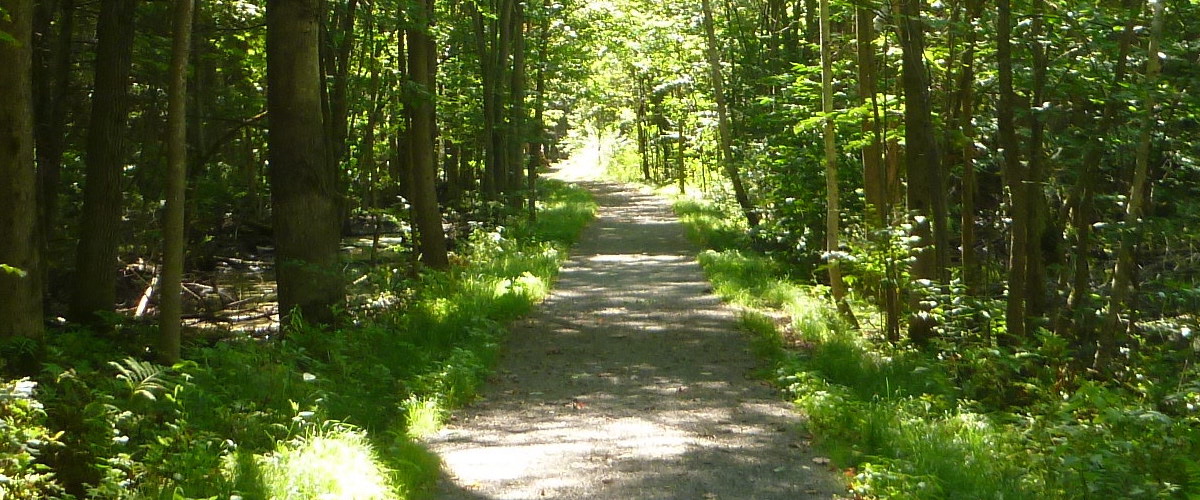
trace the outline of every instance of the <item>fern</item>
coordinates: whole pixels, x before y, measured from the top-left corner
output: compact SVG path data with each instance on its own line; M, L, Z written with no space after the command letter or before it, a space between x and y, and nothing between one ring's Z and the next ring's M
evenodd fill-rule
M157 393L166 392L169 382L170 369L150 362L142 361L132 358L127 358L120 362L109 362L118 372L116 378L124 383L130 392L130 398L141 396L153 401L157 401Z

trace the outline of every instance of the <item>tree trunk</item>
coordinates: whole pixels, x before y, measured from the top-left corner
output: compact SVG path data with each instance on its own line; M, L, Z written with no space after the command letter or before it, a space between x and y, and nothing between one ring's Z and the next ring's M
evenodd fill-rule
M115 305L119 234L123 204L121 180L125 159L127 101L134 35L135 0L101 0L98 24L94 89L85 155L86 179L70 317L78 321L99 325L98 311L112 311Z
M864 190L868 208L867 221L868 227L881 228L888 224L888 217L886 207L886 173L883 166L881 151L881 140L877 121L871 116L863 120L862 129L868 141L862 150ZM860 102L864 104L871 103L874 111L875 106L876 82L875 72L876 62L876 52L873 43L875 32L873 25L874 11L864 7L857 7L856 12L858 86Z
M435 181L436 177L435 149L436 111L436 49L430 32L434 19L434 0L420 0L413 14L418 26L409 31L408 56L410 77L418 91L412 104L411 152L413 176L412 203L415 224L419 234L420 250L424 264L435 269L446 269L449 265L441 214L437 201Z
M713 95L718 115L718 132L720 139L721 162L734 190L735 197L750 227L756 227L759 222L759 216L751 201L732 153L732 132L724 92L720 58L711 8L709 0L702 0L703 22L707 43L706 52L713 91Z
M1158 54L1163 30L1164 2L1160 0L1150 2L1153 14L1147 52L1148 56L1145 77L1146 94L1144 99L1141 126L1135 157L1135 164L1117 258L1114 268L1110 291L1109 307L1101 333L1096 357L1095 368L1101 371L1107 371L1109 361L1115 354L1124 329L1121 320L1121 312L1127 312L1132 294L1133 271L1137 264L1134 258L1140 233L1139 225L1148 204L1149 182L1149 162L1156 119L1155 112L1157 85L1161 70L1161 61ZM1131 325L1135 319L1129 311L1127 320Z
M910 211L915 218L914 233L920 240L916 249L916 258L912 267L912 277L931 286L943 281L945 269L946 223L945 179L937 149L935 130L931 115L928 78L924 61L924 24L921 18L921 0L901 0L900 42L902 50L905 134L905 159L908 171L907 197ZM922 295L922 291L914 294L914 313L910 320L908 337L916 344L925 344L934 333L935 322Z
M862 123L862 130L868 141L862 151L864 190L867 205L866 224L868 228L881 229L890 226L892 206L895 201L888 186L888 170L883 158L883 134L881 129L880 108L877 96L877 50L874 44L876 33L873 23L875 14L873 10L865 7L857 7L856 12L856 44L859 98L861 105L870 105L871 113ZM893 259L888 259L885 265L885 277L880 281L886 337L893 342L899 340L900 330L899 305L899 288L894 276L896 271ZM880 231L874 239L881 250L891 252L891 241Z
M535 87L534 133L531 153L528 166L528 214L531 221L536 220L538 195L537 188L538 168L547 163L546 152L546 128L544 119L546 80L546 69L548 65L548 50L550 22L550 0L543 0L539 30L538 55L538 62ZM639 134L644 132L641 121L638 121ZM646 164L644 155L642 161L644 168ZM638 138L645 138L640 134Z
M269 129L268 134L270 174L276 247L276 271L281 322L286 328L298 315L306 321L326 324L334 322L336 310L344 299L344 285L338 261L340 218L337 172L330 168L323 121L319 51L320 0L269 0L267 6L267 60Z
M174 11L174 33L169 71L167 129L168 164L167 168L163 232L164 247L163 268L159 282L160 297L159 318L160 331L158 347L158 358L163 364L172 365L180 359L181 321L181 285L185 247L184 229L185 225L184 206L187 172L187 69L191 43L192 13L195 0L175 0Z
M958 89L959 94L958 103L959 109L950 111L959 113L959 123L963 137L962 151L963 175L961 181L961 260L963 281L966 295L972 297L980 295L981 277L981 265L975 250L976 241L975 232L977 182L975 176L975 148L976 132L973 123L973 117L975 105L975 52L977 40L977 32L973 28L968 30L964 51L962 55ZM972 27L981 14L982 0L967 0L967 24Z
M1071 226L1074 237L1074 260L1071 289L1063 315L1071 315L1071 318L1063 318L1058 331L1065 334L1068 329L1072 330L1080 345L1091 345L1097 341L1093 328L1084 324L1089 315L1092 289L1091 283L1090 255L1092 246L1093 202L1095 191L1096 171L1102 159L1106 142L1092 141L1084 153L1081 171L1066 204L1071 207ZM1123 85L1128 68L1128 57L1135 35L1135 26L1139 18L1139 0L1125 0L1122 5L1128 16L1119 40L1118 51L1114 69L1110 95L1106 100L1098 128L1095 132L1095 137L1106 137L1115 124L1117 112L1123 102L1114 95Z
M355 26L358 0L348 0L345 5L345 10L339 18L340 24L339 29L340 40L332 52L333 59L331 91L329 97L330 118L329 131L330 135L329 142L332 148L329 157L335 168L346 155L348 148L347 140L349 121L349 98L348 93L351 56L353 52L355 41Z
M1019 147L1014 124L1014 110L1017 105L1015 92L1013 88L1011 0L998 0L997 57L999 85L999 99L997 107L997 125L999 136L999 145L1003 152L1004 176L1008 185L1010 197L1010 215L1011 219L1008 273L1008 294L1006 306L1006 327L1005 343L1016 344L1026 337L1025 327L1026 317L1025 303L1026 299L1026 271L1028 236L1028 201L1025 172L1019 158Z
M49 18L42 28L41 44L35 38L35 47L33 71L35 100L35 133L38 192L40 196L39 211L39 225L42 241L42 252L46 250L50 241L56 237L58 221L58 196L60 191L62 158L65 147L66 104L70 94L71 59L75 12L75 0L62 0L59 6L59 16L57 38L53 47L49 46ZM52 14L48 12L44 16L51 18ZM50 2L45 2L47 10ZM37 52L43 52L39 58ZM43 266L49 263L43 260Z
M826 224L826 250L828 257L828 268L832 297L841 315L852 325L857 323L846 299L846 286L841 273L838 255L839 248L840 219L837 150L836 145L836 129L832 117L833 107L832 43L829 22L829 0L819 0L820 49L822 72L822 110L825 115L823 130L826 186L827 197Z
M1044 315L1047 307L1046 274L1046 260L1042 241L1046 231L1048 207L1043 186L1046 180L1046 170L1044 149L1045 125L1038 113L1031 109L1028 120L1030 131L1028 165L1026 173L1025 193L1027 204L1027 216L1025 294L1026 333L1036 327L1036 321ZM1044 104L1047 67L1046 47L1041 43L1045 25L1045 0L1032 0L1033 17L1030 34L1033 71L1032 106L1040 107Z
M519 208L523 201L520 191L523 170L528 163L525 158L527 139L527 123L525 106L526 90L526 65L525 18L523 2L514 2L513 15L511 20L513 65L509 91L509 123L508 156L507 163L510 170L506 173L509 179L506 184L510 187L509 204L515 208Z
M648 140L647 123L645 86L644 77L638 76L638 101L636 111L637 136L639 156L641 161L641 166L644 182L651 182L652 178L650 164L650 156L651 152L648 146Z
M37 197L34 158L32 74L32 2L28 0L0 0L0 8L7 16L0 16L0 31L12 36L15 42L0 41L0 80L0 138L0 267L0 334L0 339L22 336L40 340L43 334L42 287L39 240L37 236Z

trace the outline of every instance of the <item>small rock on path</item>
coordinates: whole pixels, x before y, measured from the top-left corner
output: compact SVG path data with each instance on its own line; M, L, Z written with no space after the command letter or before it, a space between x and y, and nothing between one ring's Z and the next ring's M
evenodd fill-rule
M426 441L446 466L437 497L448 499L829 499L842 490L829 467L815 460L791 404L781 400L777 391L750 376L756 364L735 324L735 313L717 298L694 260L695 250L666 202L657 196L617 183L583 180L601 206L597 219L587 228L562 271L552 295L530 317L513 325L503 358L482 399L461 411L446 429Z

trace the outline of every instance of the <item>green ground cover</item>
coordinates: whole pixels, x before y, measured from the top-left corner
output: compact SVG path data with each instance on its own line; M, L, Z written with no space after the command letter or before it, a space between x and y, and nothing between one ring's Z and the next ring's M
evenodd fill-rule
M1045 337L1032 349L1010 350L961 338L952 330L945 333L942 341L920 350L847 327L828 300L828 288L789 275L787 266L757 251L731 205L681 196L674 205L693 238L706 248L698 258L721 296L745 309L741 321L758 353L769 363L765 375L793 396L819 448L843 471L853 492L865 498L961 499L1130 498L1197 498L1200 493L1200 424L1194 410L1198 391L1178 372L1174 378L1157 375L1153 356L1128 360L1131 369L1145 374L1138 386L1063 379L1066 364L1061 343ZM1005 404L1002 395L1021 394L1018 404ZM872 311L859 303L859 318L871 316Z
M534 224L516 217L505 227L478 229L458 248L456 265L448 273L424 272L418 278L390 266L379 266L359 282L357 292L367 302L386 299L393 305L347 313L347 323L335 330L294 324L286 338L274 341L239 338L187 345L184 362L168 368L140 359L153 330L141 325L118 326L119 338L104 338L76 329L52 334L41 373L36 378L5 382L0 388L0 475L0 498L323 498L396 499L420 497L439 476L439 462L412 438L436 430L450 410L472 399L489 371L509 322L526 313L545 296L569 247L596 209L587 191L547 180L541 210ZM18 343L5 346L11 356L24 347Z

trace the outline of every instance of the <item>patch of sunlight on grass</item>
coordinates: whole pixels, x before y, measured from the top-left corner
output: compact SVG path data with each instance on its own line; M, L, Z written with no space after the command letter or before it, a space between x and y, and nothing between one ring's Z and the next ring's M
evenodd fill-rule
M412 396L402 404L406 421L406 431L408 435L417 438L428 436L437 433L444 423L447 410L437 398L424 398Z
M548 287L543 280L535 276L528 272L524 272L519 276L514 279L503 279L496 282L494 289L494 297L500 297L512 294L526 297L535 300L542 298L548 293Z
M394 493L389 477L390 471L381 464L365 434L348 426L334 426L328 429L317 431L283 444L275 451L259 457L256 461L263 489L268 499L363 500L388 500L400 498Z

